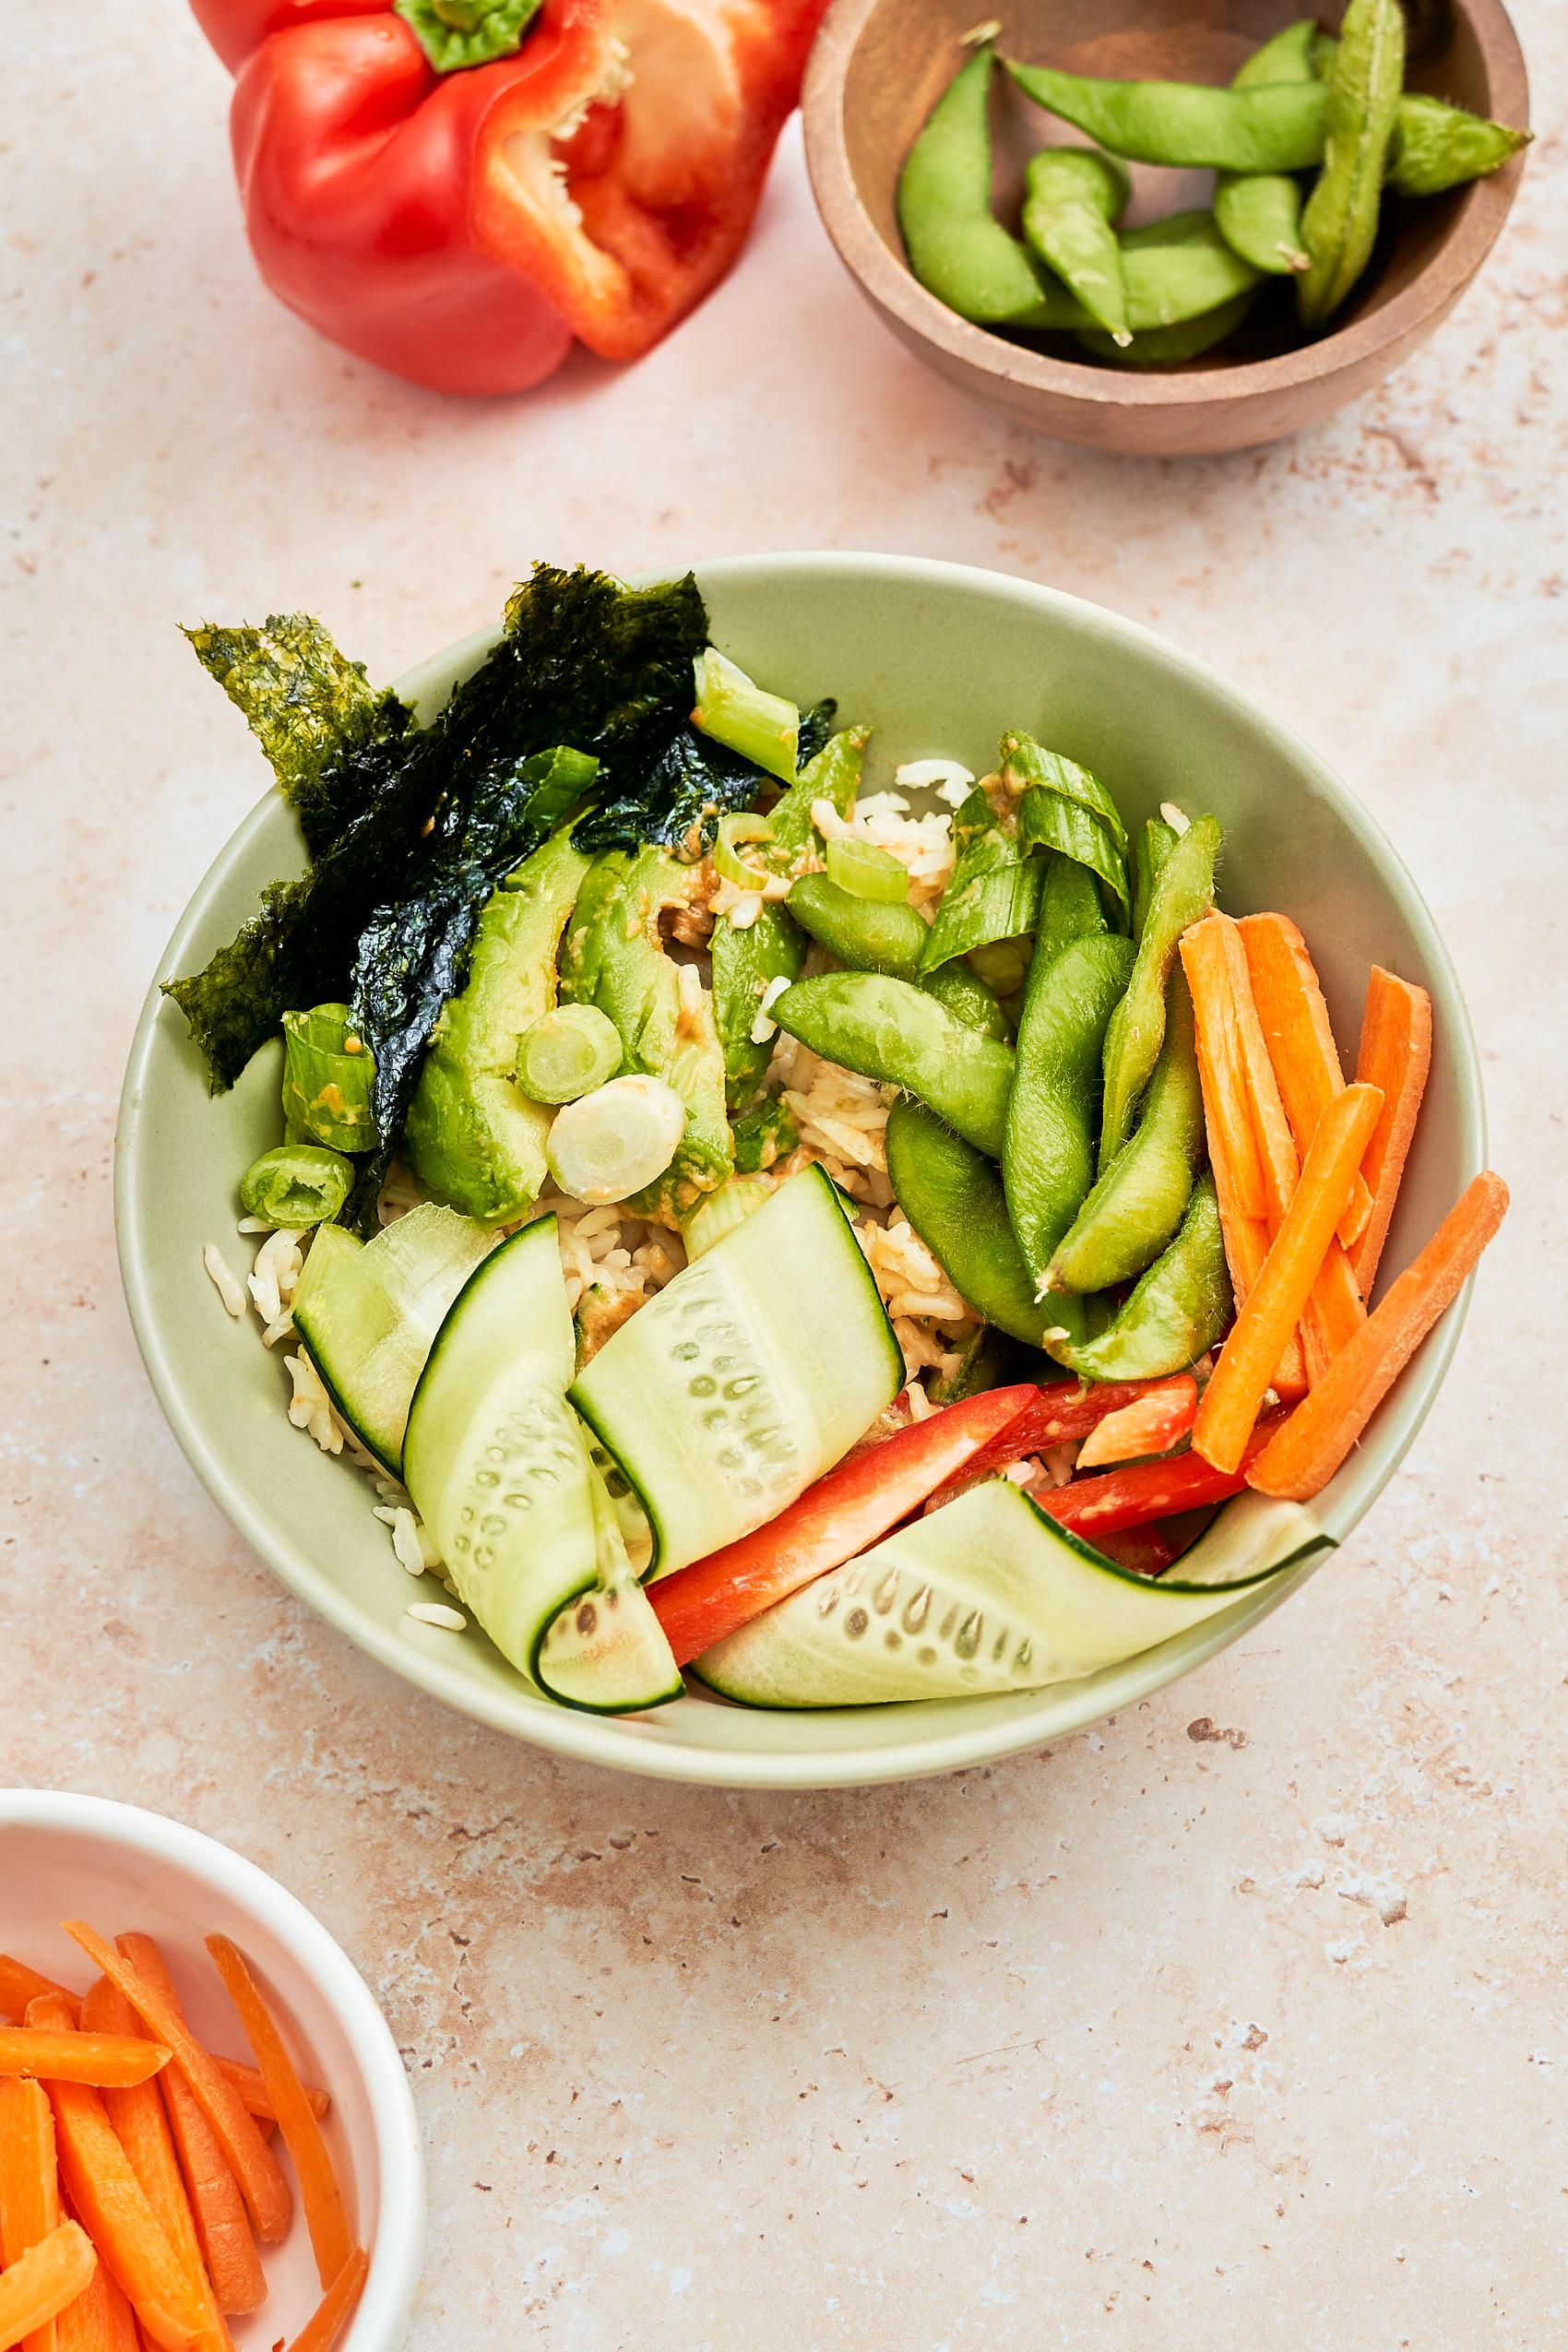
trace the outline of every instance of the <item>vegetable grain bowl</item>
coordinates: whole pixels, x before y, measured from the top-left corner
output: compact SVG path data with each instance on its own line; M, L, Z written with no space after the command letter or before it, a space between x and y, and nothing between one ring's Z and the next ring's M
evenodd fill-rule
M487 632L377 694L314 621L191 631L196 653L249 719L279 778L196 894L137 1032L121 1115L118 1212L126 1289L148 1368L181 1443L229 1516L291 1586L375 1656L450 1704L553 1748L674 1778L786 1786L895 1778L1014 1752L1134 1702L1223 1646L1295 1591L1367 1510L1420 1427L1455 1343L1468 1275L1507 1202L1484 1157L1477 1057L1452 968L1410 879L1356 800L1288 730L1189 658L1114 616L1032 585L909 559L803 555L727 561L636 587L540 564Z
M423 2226L423 2171L407 2079L385 2020L349 1960L303 1906L253 1865L187 1827L132 1807L65 1792L11 1790L0 1796L0 2345L44 2352L131 2352L137 2344L173 2352L395 2352L404 2340L419 2272Z

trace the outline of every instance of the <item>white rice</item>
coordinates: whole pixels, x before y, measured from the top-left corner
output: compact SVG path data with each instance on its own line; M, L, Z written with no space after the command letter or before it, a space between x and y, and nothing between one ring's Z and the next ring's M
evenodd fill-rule
M416 1603L409 1606L405 1612L408 1617L422 1623L455 1632L466 1631L468 1620L460 1610L442 1604L431 1603Z

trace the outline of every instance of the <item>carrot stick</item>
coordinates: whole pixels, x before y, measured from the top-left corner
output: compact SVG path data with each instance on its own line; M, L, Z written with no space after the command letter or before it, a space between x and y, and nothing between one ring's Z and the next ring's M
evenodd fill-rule
M1504 1181L1489 1170L1475 1179L1412 1265L1400 1276L1323 1381L1248 1471L1249 1482L1267 1493L1302 1501L1316 1495L1340 1467L1372 1415L1406 1362L1455 1296L1502 1222L1510 1197Z
M290 2226L292 2201L287 2183L238 2094L188 2029L177 2002L145 1979L135 1966L82 1920L66 1920L61 1925L119 1988L148 2026L168 2046L221 2147L238 2182L257 2233L265 2243L281 2239Z
M80 2295L98 2262L92 2244L76 2221L66 2221L24 2252L0 2277L0 2352L22 2343Z
M1427 992L1374 965L1370 977L1357 1064L1357 1080L1378 1086L1384 1094L1384 1107L1368 1146L1362 1170L1373 1196L1370 1218L1353 1253L1354 1266L1363 1295L1370 1296L1390 1222L1429 1071L1431 1041L1431 1004Z
M275 2021L252 1976L245 1958L228 1938L215 1933L205 1938L207 1948L236 2008L275 2106L281 2135L294 2166L322 2287L330 2287L352 2255L354 2242L330 2156Z
M1253 992L1243 926L1219 915L1232 991L1247 1096L1263 1171L1268 1241L1277 1236L1300 1179L1298 1139L1288 1113ZM1364 1304L1341 1241L1332 1243L1303 1313L1299 1331L1309 1385L1321 1378L1329 1362L1364 1321Z
M172 2066L160 2079L160 2088L178 2155L198 2241L220 2311L239 2315L255 2310L267 2299L267 2286L252 2237L242 2193L220 2145L184 2076ZM133 1933L118 1939L125 1954L145 1979L164 1996L184 2023L173 1984L158 1946L151 1938Z
M262 2123L275 2124L278 2120L259 2069L232 2059L218 2058L215 2061L221 2072L236 2088L251 2115ZM318 2086L304 2085L303 2089L313 2113L319 2121L329 2112L331 2103L329 2093Z
M346 2264L327 2290L313 2317L293 2341L289 2352L327 2352L358 2301L368 2274L369 2261L363 2248L355 2247Z
M25 1964L6 1954L0 1954L0 2013L13 2023L21 2023L30 2000L44 1994L57 1995L68 2003L74 2025L78 2008L77 1997Z
M1152 1384L1143 1396L1104 1417L1083 1443L1077 1456L1076 1468L1081 1471L1099 1465L1164 1454L1191 1427L1196 1408L1196 1384L1189 1372Z
M1383 1102L1378 1089L1359 1085L1346 1088L1324 1111L1298 1185L1260 1276L1237 1318L1196 1413L1193 1447L1218 1468L1233 1473L1239 1466L1285 1340L1295 1326L1320 1272L1347 1199L1350 1182Z
M59 2352L137 2352L142 2342L132 2308L106 2265L99 2261L83 2293L62 2310L55 2322Z
M13 2077L0 2081L0 2263L7 2269L58 2227L61 2220L53 2121L46 2093L38 2083ZM56 2322L49 2318L26 2335L23 2352L57 2352Z
M1254 1286L1266 1258L1269 1241L1263 1170L1250 1102L1236 1002L1238 978L1245 978L1245 958L1230 920L1217 913L1190 927L1182 935L1181 952L1194 1007L1196 1042L1211 1170L1214 1175L1227 1260L1238 1310ZM1283 1399L1302 1397L1308 1385L1301 1341L1291 1333L1272 1383Z
M1241 918L1238 926L1243 943L1254 1002L1285 1110L1299 1154L1305 1154L1324 1108L1344 1087L1342 1068L1321 986L1302 933L1295 923L1281 914L1266 913ZM1363 1174L1357 1172L1349 1207L1337 1229L1341 1243L1348 1250L1364 1230L1372 1211L1372 1195Z
M119 2087L146 2082L168 2062L170 2052L157 2043L134 2036L96 2035L72 2029L56 2032L24 2026L0 2029L0 2076L17 2075L72 2081L100 2087Z
M127 2088L106 2090L101 2094L105 2111L147 2198L178 2260L206 2309L210 2339L222 2346L230 2342L206 2270L160 2090L156 2083L148 2082ZM101 1976L83 1999L81 2014L85 2030L116 2031L134 2024L134 2013L120 1991Z
M47 2086L54 2120L62 2188L101 2259L131 2302L145 2329L166 2352L204 2352L212 2340L206 2333L201 2303L186 2278L110 2124L98 2093L89 2085L52 2080ZM58 2026L64 2013L58 1996L42 1996L30 2004L29 2023Z

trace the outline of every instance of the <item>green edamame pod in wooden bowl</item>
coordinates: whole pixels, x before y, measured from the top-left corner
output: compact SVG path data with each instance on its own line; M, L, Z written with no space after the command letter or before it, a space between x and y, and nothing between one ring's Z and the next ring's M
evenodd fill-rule
M844 262L888 328L949 381L1012 422L1088 445L1147 454L1229 450L1269 440L1319 420L1384 379L1435 331L1486 259L1517 187L1529 110L1524 62L1502 0L1462 0L1418 14L1374 192L1370 162L1389 109L1382 85L1358 166L1343 170L1349 77L1335 98L1336 46L1292 0L1222 0L1181 13L1149 0L1025 0L992 36L1000 64L965 45L974 16L956 0L832 0L807 73L803 100L808 162L822 217ZM1185 261L1143 233L1175 210L1212 207L1211 233L1251 280L1194 310ZM944 299L928 259L949 187L962 181L966 228L941 249L960 269ZM965 123L947 114L900 213L899 183L918 141L962 73ZM1087 175L1129 168L1134 190L1124 213L1101 215ZM1331 179L1308 241L1301 225L1317 181ZM1336 148L1332 174L1324 172L1331 111ZM1295 289L1313 276L1313 291L1299 318ZM1140 323L1139 273L1152 316ZM1212 194L1194 168L1219 173ZM992 262L970 271L983 241ZM1362 48L1352 7L1351 51Z

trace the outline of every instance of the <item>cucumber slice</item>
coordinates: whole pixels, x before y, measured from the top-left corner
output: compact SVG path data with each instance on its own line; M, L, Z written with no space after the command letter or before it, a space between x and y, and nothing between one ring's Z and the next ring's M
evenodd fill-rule
M455 1298L496 1241L494 1233L445 1207L424 1203L362 1244L341 1226L320 1227L313 1241L292 1304L293 1321L339 1413L363 1443L395 1476L401 1475L402 1443L412 1396L434 1340Z
M536 1220L503 1243L473 1274L445 1319L415 1392L403 1448L405 1479L460 1597L512 1666L568 1704L611 1712L654 1705L680 1693L682 1683L668 1645L631 1569L612 1499L590 1462L585 1434L564 1395L576 1357L553 1216ZM554 1621L581 1601L572 1617L576 1638L558 1641L559 1660L546 1676L538 1656Z
M826 1175L814 1165L786 1182L764 1206L676 1277L603 1345L570 1389L572 1401L636 1489L652 1528L654 1574L666 1574L735 1539L774 1515L841 1457L905 1384L903 1359L859 1242Z
M1056 1525L1006 1480L990 1480L795 1594L701 1656L693 1671L720 1694L754 1705L780 1708L840 1706L1027 1690L1090 1674L1180 1633L1331 1540L1303 1507L1252 1493L1235 1499L1181 1562L1182 1582L1150 1581L1122 1570Z

